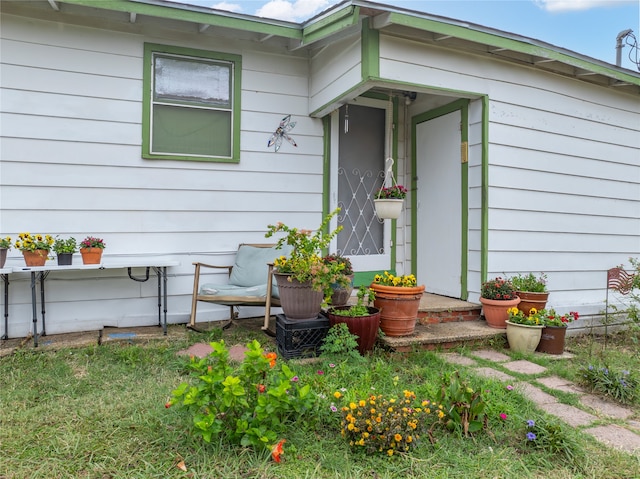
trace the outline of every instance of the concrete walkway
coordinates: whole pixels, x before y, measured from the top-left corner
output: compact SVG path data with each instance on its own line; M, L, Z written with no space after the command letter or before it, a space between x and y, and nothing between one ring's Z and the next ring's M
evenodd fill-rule
M499 380L511 385L545 412L593 437L605 445L633 454L640 454L640 421L632 420L633 410L605 400L598 396L593 395L567 380L553 375L544 375L547 369L530 361L522 360L515 361L505 354L491 350L478 350L469 353L471 357L463 356L456 353L444 353L443 356L447 362L466 367L478 375ZM578 395L580 408L561 403L552 393L556 391ZM493 363L489 368L480 364L476 359L481 359ZM523 380L511 375L511 372L532 378Z

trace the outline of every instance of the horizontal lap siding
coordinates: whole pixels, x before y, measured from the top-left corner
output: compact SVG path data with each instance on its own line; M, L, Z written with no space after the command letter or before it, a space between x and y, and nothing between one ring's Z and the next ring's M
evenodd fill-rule
M544 271L549 275L550 305L567 306L593 305L584 307L588 312L597 313L602 303L607 269L640 255L640 100L637 96L621 93L526 67L521 67L400 39L381 36L381 77L390 79L489 95L488 276ZM481 180L478 107L470 115L469 184L469 286L471 300L478 298L480 283Z
M264 236L268 224L281 221L312 229L322 221L322 122L308 117L308 58L253 43L164 30L161 38L138 34L3 15L0 35L2 104L0 113L2 124L0 195L0 234L15 237L20 230L81 238L88 234L104 237L107 247L104 257L123 258L133 255L171 257L182 264L169 269L169 320L184 322L189 318L194 261L229 265L240 242L272 242ZM239 54L243 62L242 82L241 159L239 164L204 162L142 160L141 155L142 117L142 55L145 41ZM124 270L113 272L51 273L47 282L47 333L92 329L105 325L130 325L153 324L157 321L157 286L154 274L146 284L131 281ZM25 335L31 326L29 277L11 278L9 335ZM285 141L277 154L266 143L284 116L290 114L297 125L290 133L298 145L297 149ZM228 312L226 308L201 306L208 319L223 319ZM19 251L10 251L9 265L23 265ZM144 269L135 269L135 275L144 274ZM217 272L207 277L216 278L224 273ZM74 263L82 261L77 254Z

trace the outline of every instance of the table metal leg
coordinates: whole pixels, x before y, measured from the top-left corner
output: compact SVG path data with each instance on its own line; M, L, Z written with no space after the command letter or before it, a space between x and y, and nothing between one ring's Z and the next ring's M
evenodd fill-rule
M161 276L161 272L160 268L156 267L153 269L155 269L157 277L158 299L158 324L159 328L162 325L161 320L162 299Z
M39 278L41 294L41 307L42 321L43 327L41 335L46 337L46 332L45 309L46 305L45 296L45 280L49 272L39 272Z
M4 283L4 335L0 338L4 340L8 339L8 325L9 307L8 303L9 299L9 285L8 274L2 274L1 276Z
M154 267L158 280L158 326L162 325L163 329L163 334L167 336L167 278L166 267ZM164 315L164 321L161 320L162 316L162 312Z
M167 334L167 282L168 284L167 275L167 271L166 267L161 268L163 272L164 294L164 317L163 332L166 337Z
M36 290L36 273L32 271L31 274L31 293L32 299L33 327L34 347L38 346L37 318Z

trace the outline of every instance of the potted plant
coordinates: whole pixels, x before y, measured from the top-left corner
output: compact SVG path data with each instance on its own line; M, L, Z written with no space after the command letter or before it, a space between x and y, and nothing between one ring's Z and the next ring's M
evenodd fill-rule
M22 252L26 265L31 267L44 266L48 258L48 255L54 243L54 239L50 235L34 234L28 233L19 233L18 238L19 238L15 243L16 248Z
M518 274L510 279L516 291L516 293L521 300L518 306L527 316L531 308L535 308L539 311L545 309L548 299L549 293L547 290L547 276L543 273L536 277L532 272L526 275Z
M6 262L7 254L8 250L10 250L12 245L12 239L9 235L5 237L0 239L0 269L3 268Z
M538 345L541 337L543 326L543 318L546 311L538 311L532 308L527 316L516 307L508 308L508 314L509 318L506 322L507 326L506 331L509 346L512 351L526 353L533 353Z
M75 238L71 237L65 240L57 237L56 238L52 248L57 255L58 265L71 265L72 263L73 254L77 251L77 243Z
M353 290L353 284L354 274L352 265L350 259L339 254L331 254L323 257L323 262L331 266L335 264L342 264L343 268L341 272L345 277L346 285L342 282L337 282L332 284L332 293L330 301L330 306L343 306L348 302Z
M377 216L381 219L395 219L399 218L402 209L402 205L408 191L403 185L392 185L394 186L380 188L377 193L374 200L374 204Z
M565 341L566 331L570 323L578 320L580 315L576 312L572 312L562 315L557 314L554 309L545 311L542 319L543 327L540 341L535 351L557 355L563 354Z
M380 324L380 309L369 306L375 299L375 291L370 288L360 288L357 295L357 300L356 304L349 306L336 306L328 309L327 314L329 318L331 326L341 323L346 323L350 333L357 336L358 348L361 355L365 355L365 353L372 350L376 340L378 331Z
M483 314L488 326L497 329L506 329L506 322L509 317L508 310L518 305L521 300L517 295L512 283L508 280L501 277L497 277L481 284L481 294L480 301L483 306Z
M276 248L280 249L285 245L292 247L289 257L281 256L274 261L274 274L277 283L281 306L287 318L295 320L317 319L324 301L328 301L332 293L332 284L337 283L346 286L348 282L343 272L344 264L336 262L325 263L322 259L322 252L343 227L339 226L334 230L330 232L328 226L333 217L339 213L340 207L325 217L317 231L294 228L281 223L274 225L268 225L268 231L264 236L268 238L277 233L287 234L278 240Z
M100 264L103 251L106 247L106 243L104 243L103 239L91 236L87 236L84 240L82 240L79 246L83 261L83 264Z
M386 271L381 275L376 275L370 287L376 292L374 306L380 309L380 327L387 336L405 336L414 333L420 302L425 288L424 284L418 287L416 278L414 274L396 276Z

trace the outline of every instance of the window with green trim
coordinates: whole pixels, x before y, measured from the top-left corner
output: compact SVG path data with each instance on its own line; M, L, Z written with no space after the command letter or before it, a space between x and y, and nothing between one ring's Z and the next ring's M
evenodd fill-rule
M143 158L239 162L240 92L241 56L163 45L145 44L144 60L143 131Z

